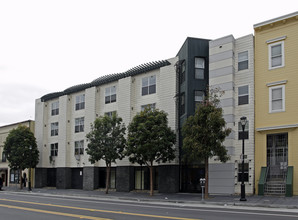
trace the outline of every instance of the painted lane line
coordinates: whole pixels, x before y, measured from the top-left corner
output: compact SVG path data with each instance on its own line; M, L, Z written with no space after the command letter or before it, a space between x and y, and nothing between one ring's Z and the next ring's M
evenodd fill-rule
M22 207L8 205L2 204L0 204L0 207L4 207L6 208L22 210L34 212L48 214L63 216L78 218L82 219L97 220L110 220L112 219L96 217L91 216L81 215L67 213L51 211L37 209Z
M94 212L108 213L124 215L139 216L143 217L147 217L163 219L185 220L200 220L198 219L187 218L181 217L176 217L166 216L154 215L148 214L134 213L119 211L111 211L107 210L93 209L78 207L68 206L51 204L41 203L35 202L23 201L7 199L0 199L0 201L5 201L19 203L35 205L52 207L65 208L70 209L87 211Z
M251 215L275 216L283 217L287 217L298 218L298 215L281 214L281 212L290 213L297 213L297 210L289 209L285 210L275 209L270 210L261 208L251 207L239 207L216 207L222 210L214 210L214 207L210 209L210 208L205 209L202 207L195 207L191 208L185 207L173 207L165 206L165 207L153 205L147 205L129 204L130 207L132 206L136 207L153 208L163 209L180 210L184 211L211 212L237 214L242 214L240 213ZM123 206L127 206L128 204L124 203L119 203L103 201L88 201L83 199L79 201L87 203L109 204L113 205L115 204ZM47 198L50 198L54 200L73 201L77 202L77 200L69 198L59 198L51 196ZM230 209L247 210L243 212L241 211L224 210L222 209ZM44 196L40 196L36 195L37 196L28 195L28 197L37 198L35 197L44 198ZM248 210L255 211L260 211L260 212L247 212ZM271 213L261 213L261 210L262 211L269 212L273 212Z

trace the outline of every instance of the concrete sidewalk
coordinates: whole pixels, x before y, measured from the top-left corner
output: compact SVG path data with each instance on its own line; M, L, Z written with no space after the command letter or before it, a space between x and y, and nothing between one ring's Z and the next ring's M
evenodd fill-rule
M73 197L101 199L112 199L132 201L155 202L175 203L194 204L202 204L222 206L239 206L260 207L277 208L298 209L298 196L289 197L279 196L259 196L255 195L251 196L247 196L247 201L243 202L239 200L241 196L232 195L228 196L218 195L210 195L209 198L203 201L202 200L201 194L193 193L175 193L169 194L161 193L157 193L156 192L154 196L150 196L148 192L120 192L110 191L108 195L103 191L97 190L91 191L71 189L40 188L35 188L30 191L25 187L22 191L18 188L14 187L4 187L3 190L6 191L18 193L29 193L37 195L46 195L61 196L65 197L68 196Z

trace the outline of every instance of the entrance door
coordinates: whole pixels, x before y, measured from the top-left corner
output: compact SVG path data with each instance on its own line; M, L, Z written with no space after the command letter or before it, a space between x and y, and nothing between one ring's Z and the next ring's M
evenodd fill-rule
M71 181L71 188L74 189L83 189L83 169L81 168L72 168L71 179L72 183Z
M283 133L281 134L273 134L267 135L267 166L269 169L267 177L268 180L280 180L280 181L285 179L288 165L288 135L287 133Z

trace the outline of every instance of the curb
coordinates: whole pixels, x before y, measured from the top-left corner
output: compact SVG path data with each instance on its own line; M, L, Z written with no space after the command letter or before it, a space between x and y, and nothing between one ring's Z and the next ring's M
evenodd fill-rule
M30 194L34 195L54 197L71 198L79 198L97 200L116 200L124 202L126 201L137 202L157 203L162 204L169 204L199 206L213 206L225 208L226 207L237 207L241 208L248 207L259 208L282 209L287 209L291 210L296 209L298 210L298 204L293 205L273 204L260 203L242 202L230 202L222 201L224 202L212 201L205 201L183 200L167 199L153 198L149 199L145 198L130 197L120 196L104 196L96 194L91 195L87 194L74 194L76 193L71 194L59 193L59 194L47 192L37 191L12 190L4 190L0 192L7 192L17 194Z

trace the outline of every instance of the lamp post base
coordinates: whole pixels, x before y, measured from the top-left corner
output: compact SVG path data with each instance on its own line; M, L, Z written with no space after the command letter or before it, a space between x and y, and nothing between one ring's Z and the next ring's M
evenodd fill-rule
M241 185L241 196L240 201L247 201L247 199L245 197L245 185L243 182Z

